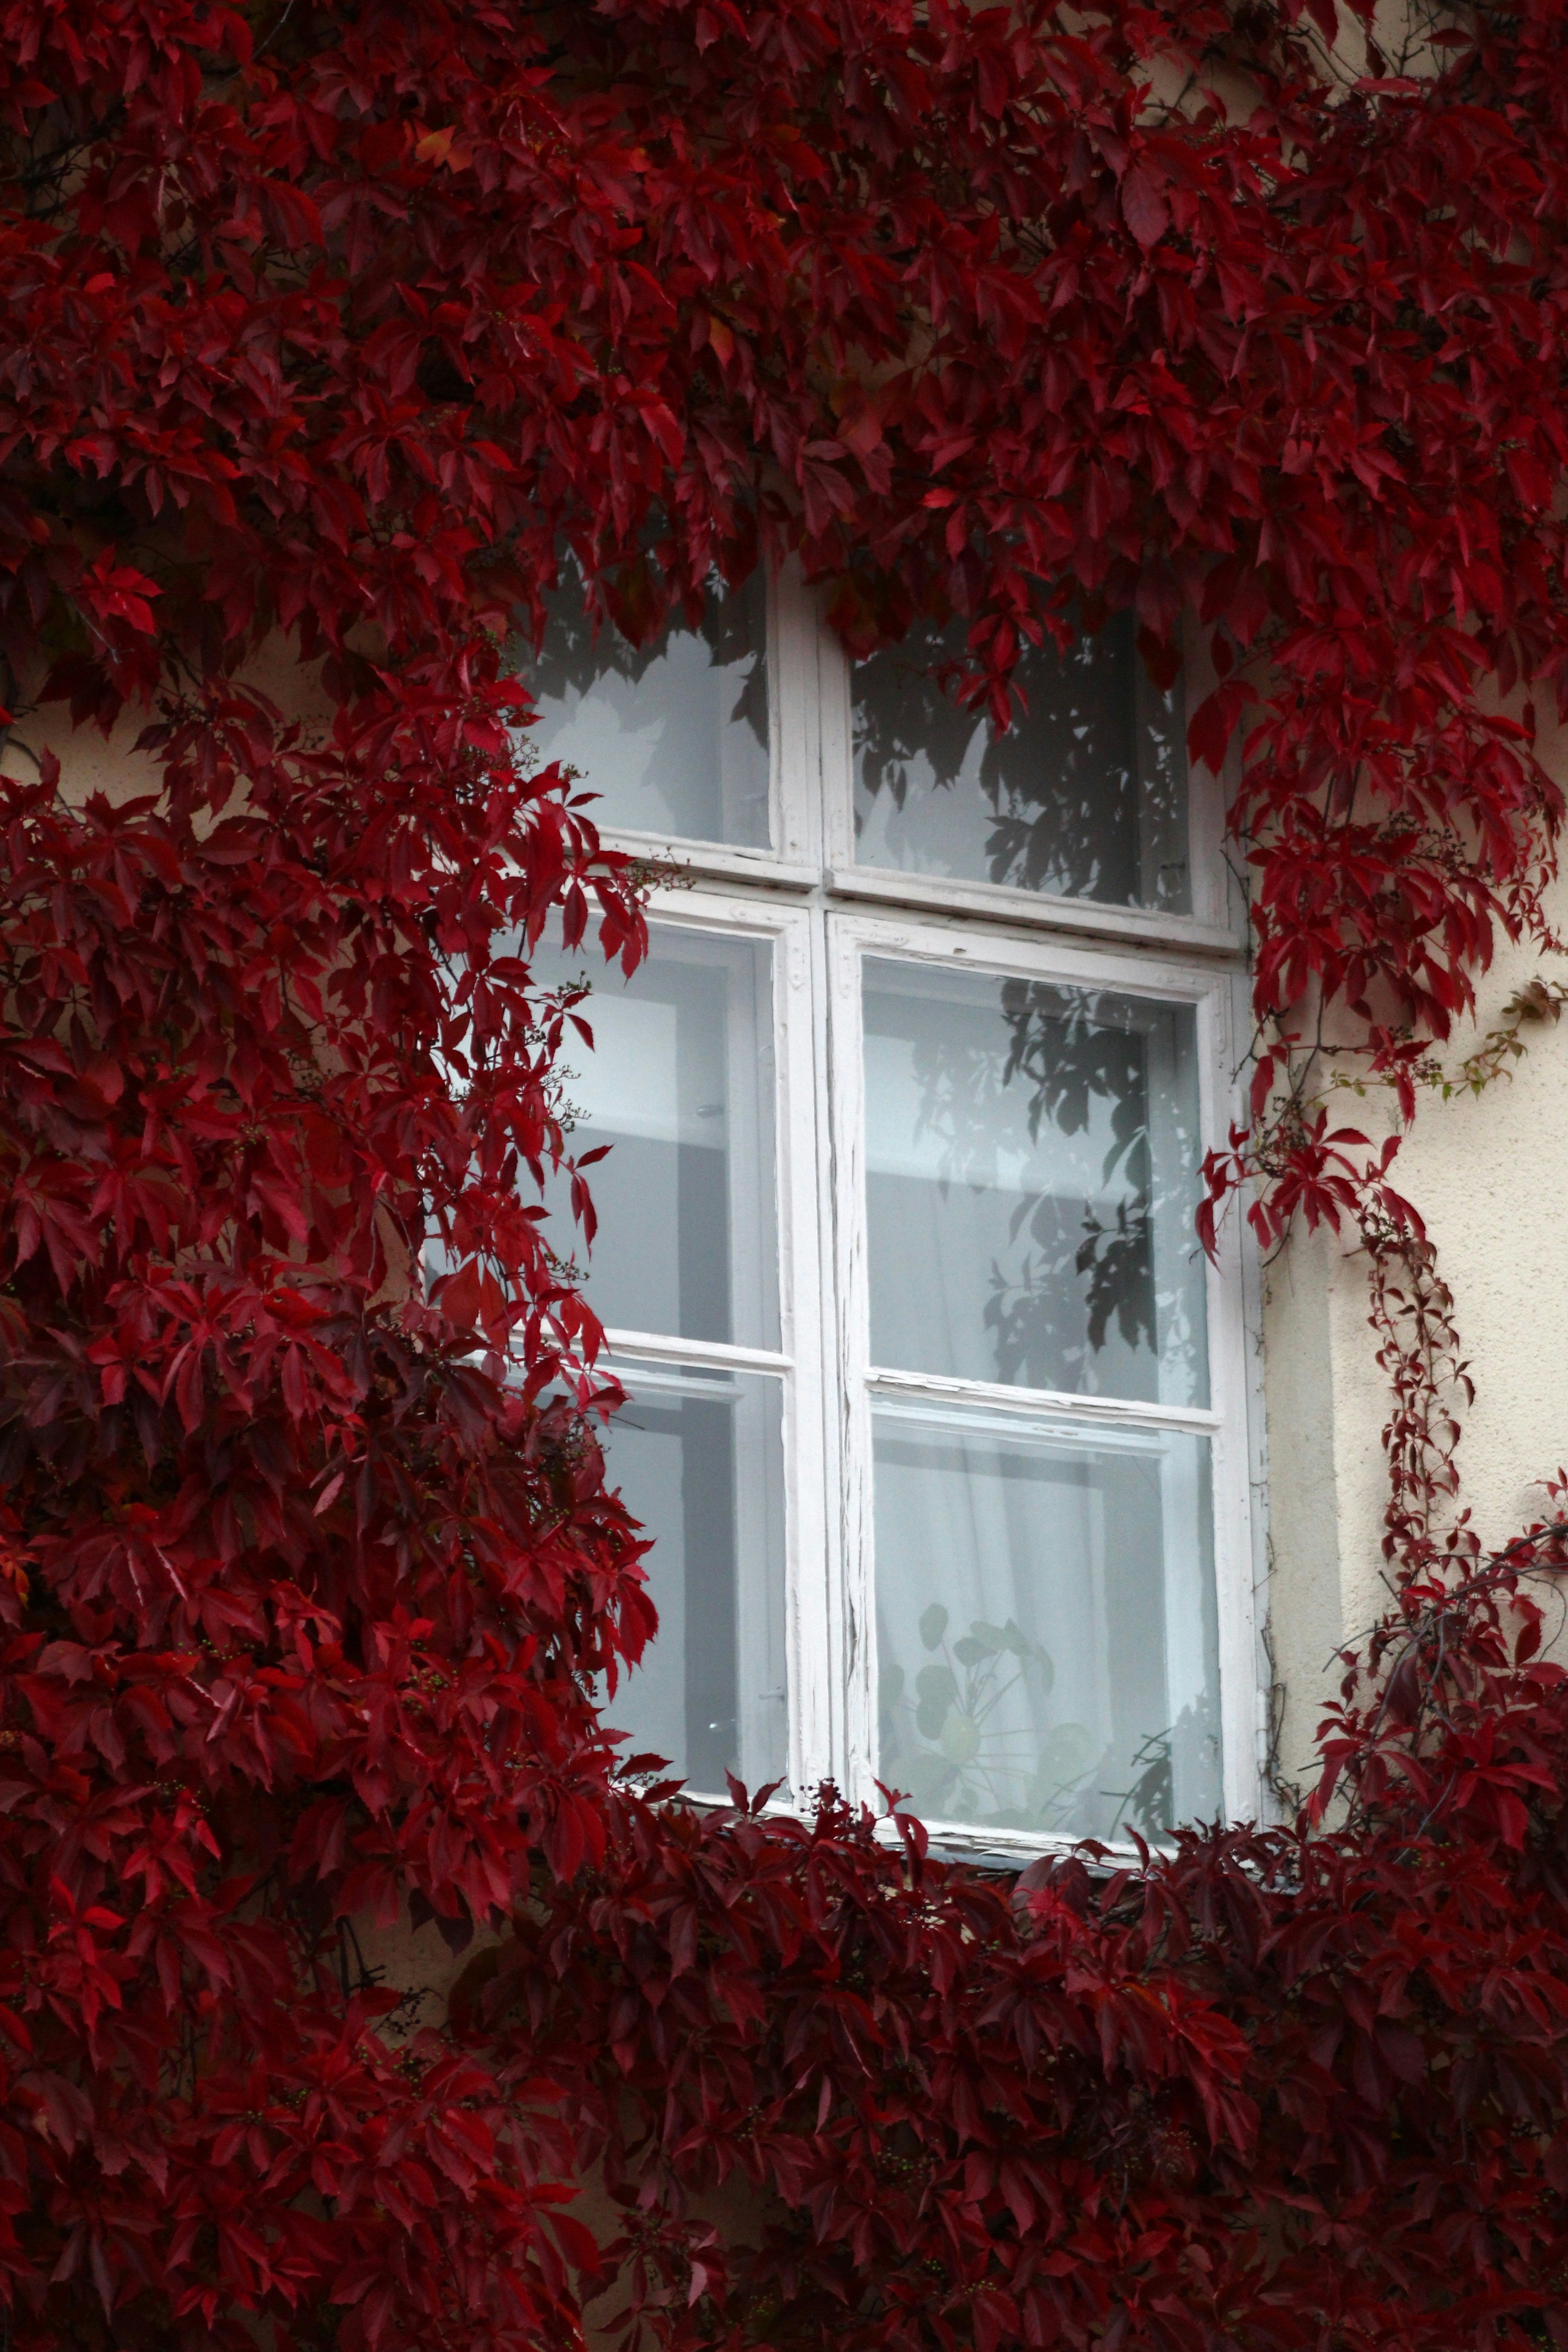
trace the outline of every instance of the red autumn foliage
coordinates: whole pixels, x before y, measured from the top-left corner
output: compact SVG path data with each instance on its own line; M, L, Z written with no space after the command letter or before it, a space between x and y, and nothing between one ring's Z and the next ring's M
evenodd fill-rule
M596 2157L635 2243L626 2275L656 2340L1292 2347L1519 2344L1568 2330L1563 1677L1531 1652L1548 1536L1489 1570L1429 1530L1452 1451L1431 1391L1433 1282L1382 1165L1316 1106L1319 1020L1408 1089L1502 933L1536 929L1562 804L1503 697L1568 689L1563 576L1568 50L1560 0L1472 12L1414 77L1374 51L1350 89L1323 68L1330 5L1108 0L983 11L894 0L0 0L0 655L26 741L132 713L154 782L140 801L70 803L53 762L5 789L0 1058L0 1448L6 1475L0 1682L0 2294L16 2348L574 2345L586 2242L563 2199ZM1232 823L1254 871L1259 1120L1214 1188L1261 1172L1258 1223L1352 1213L1380 1239L1401 1598L1326 1752L1355 1801L1332 1829L1195 1834L1135 1880L1037 1868L1017 1892L886 1853L829 1800L815 1829L655 1812L616 1788L588 1692L647 1637L636 1536L604 1484L586 1408L596 1333L541 1237L534 1176L563 1151L549 1076L565 1011L530 992L527 951L550 911L636 959L636 894L560 776L520 773L504 635L539 607L563 541L629 635L764 557L797 551L854 646L955 611L969 618L973 691L1002 711L1020 639L1132 604L1157 674L1200 639L1217 679L1192 721L1199 758L1241 755ZM451 1932L512 1923L447 2026L407 2021L358 1964L353 1918L403 1909ZM320 735L280 719L246 665L279 631L327 698ZM759 2255L710 2242L686 2200L737 2167L762 2197ZM426 1304L408 1277L432 1226L454 1268Z
M1349 1716L1329 1754L1355 1760L1356 1808L1334 1832L1184 1834L1174 1858L1096 1885L1079 1861L1034 1864L1013 1888L922 1863L916 1824L899 1857L830 1803L811 1827L626 1810L603 1868L549 1893L472 1971L460 2024L516 2031L516 2067L552 2079L579 2151L599 2160L620 2209L625 2326L657 2346L907 2347L1098 2345L1436 2347L1563 2340L1568 2321L1568 1818L1561 1799L1568 1692L1560 1668L1529 1664L1539 1611L1517 1588L1520 1566L1562 1556L1558 1540L1469 1579L1414 1592L1381 1718ZM727 2180L752 2192L739 2227L716 2230L710 2193Z

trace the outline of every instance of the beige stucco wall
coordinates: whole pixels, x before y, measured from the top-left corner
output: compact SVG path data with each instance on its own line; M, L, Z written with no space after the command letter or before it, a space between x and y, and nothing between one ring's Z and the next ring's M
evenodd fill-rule
M37 751L47 746L61 761L61 792L67 800L79 804L97 793L117 805L161 789L162 771L154 756L136 750L138 739L152 720L144 709L127 709L107 735L94 724L73 729L62 706L52 705L28 712L0 743L0 771L25 781L37 777ZM266 643L238 672L240 682L269 698L282 721L297 723L312 742L325 740L332 721L332 706L321 689L317 671L302 667L292 646L280 635Z
M1479 1097L1424 1093L1391 1177L1424 1218L1454 1299L1455 1319L1477 1393L1462 1418L1458 1460L1464 1504L1485 1545L1503 1544L1547 1507L1538 1483L1568 1459L1568 1022L1527 1024L1525 1055ZM1349 1238L1298 1234L1264 1276L1264 1354L1268 1454L1269 1630L1281 1714L1278 1769L1286 1785L1310 1780L1313 1727L1340 1677L1330 1654L1376 1619L1385 1602L1381 1543L1387 1486L1380 1438L1390 1402L1368 1324L1367 1267ZM1449 1068L1463 1060L1528 980L1568 981L1568 958L1506 947L1480 984L1478 1021L1443 1051ZM1348 1122L1380 1134L1389 1123L1384 1103L1342 1097ZM1568 880L1553 891L1552 919L1568 933ZM1557 742L1550 765L1568 783L1568 743Z

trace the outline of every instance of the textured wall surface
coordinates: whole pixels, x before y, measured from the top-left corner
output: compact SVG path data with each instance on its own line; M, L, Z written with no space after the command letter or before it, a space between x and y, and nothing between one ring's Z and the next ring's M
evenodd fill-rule
M1522 1030L1528 1052L1479 1097L1424 1094L1392 1176L1424 1217L1455 1300L1455 1318L1476 1391L1458 1451L1462 1497L1485 1544L1503 1544L1547 1507L1539 1483L1568 1460L1568 1014L1558 1024L1532 1022ZM1382 1612L1381 1541L1386 1484L1380 1437L1389 1403L1368 1326L1366 1263L1341 1239L1296 1235L1265 1276L1264 1332L1269 1463L1270 1626L1276 1675L1284 1695L1278 1763L1283 1782L1300 1782L1310 1763L1317 1712L1339 1678L1325 1664L1336 1642L1354 1636ZM1462 1062L1527 981L1568 982L1568 957L1506 948L1481 982L1477 1026L1451 1040L1442 1058L1450 1069ZM1348 1122L1380 1134L1388 1123L1382 1104L1342 1097ZM1554 889L1552 918L1568 933L1568 880ZM1568 782L1568 744L1558 737L1550 764Z

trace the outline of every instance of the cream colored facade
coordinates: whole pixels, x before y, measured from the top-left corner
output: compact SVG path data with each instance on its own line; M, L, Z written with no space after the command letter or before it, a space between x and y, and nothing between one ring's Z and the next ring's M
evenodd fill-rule
M1526 1054L1478 1096L1425 1094L1390 1175L1424 1218L1454 1299L1454 1318L1476 1395L1460 1412L1460 1499L1485 1547L1504 1544L1548 1507L1540 1483L1568 1459L1568 1025L1538 1021L1523 1027ZM1332 1652L1373 1623L1386 1602L1381 1548L1387 1482L1381 1440L1389 1403L1369 1326L1366 1265L1345 1237L1298 1234L1264 1276L1262 1333L1268 1438L1268 1622L1279 1707L1278 1769L1286 1783L1310 1780L1318 1711L1340 1681ZM1479 984L1478 1023L1452 1039L1442 1058L1453 1068L1500 1020L1508 1003L1529 980L1568 978L1568 962L1506 943ZM1381 1134L1389 1123L1383 1102L1342 1097L1349 1122ZM1557 885L1552 908L1559 926L1568 925L1568 884ZM1550 763L1568 782L1568 753L1559 742Z

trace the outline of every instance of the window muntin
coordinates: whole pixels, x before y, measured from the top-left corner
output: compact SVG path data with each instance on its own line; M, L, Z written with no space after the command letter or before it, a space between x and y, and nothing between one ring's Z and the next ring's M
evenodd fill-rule
M1258 1801L1247 1388L1237 1236L1223 1237L1219 1268L1205 1269L1191 1231L1193 1153L1225 1131L1235 945L1214 918L1225 897L1210 811L1194 834L1193 922L1164 899L1156 913L1030 889L851 866L855 792L850 667L796 581L773 589L769 645L775 849L770 855L690 846L683 882L654 895L658 927L693 939L772 938L779 1207L756 1255L776 1249L783 1350L613 1330L611 1360L624 1381L721 1373L778 1398L783 1508L763 1542L732 1499L734 1591L762 1599L782 1557L789 1789L805 1793L826 1777L875 1805L879 1776L908 1788L924 1737L911 1718L879 1723L880 1657L919 1674L930 1663L914 1620L889 1612L889 1588L921 1577L921 1519L935 1525L962 1492L971 1528L1014 1527L1018 1557L989 1538L980 1569L951 1551L948 1642L993 1622L997 1575L1018 1579L1049 1539L1056 1603L1091 1629L1057 1643L1053 1693L1004 1729L1033 1755L1024 1780L963 1796L970 1814L940 1820L934 1785L921 1801L939 1840L1016 1855L1092 1829L1118 1843L1146 1823L1252 1811ZM1001 986L1023 992L1031 1013L1104 1031L1117 1079L1089 1092L1086 1134L1047 1103L1030 1181L1115 1234L1134 1295L1129 1339L1113 1309L1099 1347L1089 1347L1082 1283L1061 1391L1035 1385L1050 1349L965 1376L890 1365L868 1353L862 973L879 960L909 973L946 955L954 972L986 972L994 1022ZM654 1535L654 1597L670 1528L681 1550L682 1608L702 1587L685 1562L704 1521L677 1518L670 1480L626 1491ZM777 1754L777 1683L752 1674L736 1649L737 1743L742 1760ZM724 1712L715 1704L675 1760L704 1794L710 1768L690 1748ZM1136 1531L1138 1577L1106 1549L1106 1525ZM889 898L927 910L930 920L871 916L864 900ZM611 1157L590 1173L609 1228ZM919 1295L930 1269L912 1248L907 1290ZM1060 1321L1076 1300L1064 1280L1050 1309ZM1068 1496L1075 1512L1043 1513L1042 1499ZM1033 1041L1034 1085L1050 1073ZM742 1769L751 1786L778 1768ZM666 1663L666 1692L686 1679Z
M964 709L942 686L941 668L964 656L965 624L880 652L855 667L853 734L855 858L858 864L1181 914L1192 911L1181 689L1160 693L1137 652L1131 615L1117 615L1097 636L1082 636L1064 657L1050 642L1024 650L1016 677L1020 710L1006 735L997 736L983 712Z
M873 1363L1029 1388L1186 1403L1208 1402L1204 1270L1193 1234L1200 1149L1194 1009L1043 982L870 959L863 966L868 1254Z
M549 628L542 648L521 664L538 710L527 744L541 764L558 761L576 770L597 799L590 812L600 829L765 848L772 839L769 716L765 661L765 583L760 571L737 593L716 583L700 630L671 624L647 649L635 649L606 624L596 631L584 616L582 587L574 573L551 601Z

